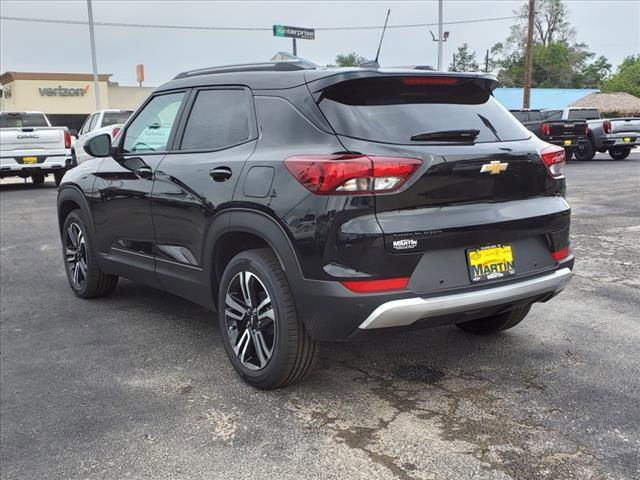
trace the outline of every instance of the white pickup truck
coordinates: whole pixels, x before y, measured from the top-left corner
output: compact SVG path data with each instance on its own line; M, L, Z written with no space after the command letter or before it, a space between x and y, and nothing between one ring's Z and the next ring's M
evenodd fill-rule
M78 137L72 148L72 155L75 161L79 164L92 158L84 149L84 145L92 138L98 135L105 133L110 135L112 142L133 112L132 110L116 110L112 109L98 111L90 115L85 121L82 127L78 133Z
M46 115L40 112L0 112L0 178L17 176L25 179L30 177L35 184L43 183L48 174L53 174L56 185L60 183L65 172L74 166L71 154L72 139L68 127L52 127Z

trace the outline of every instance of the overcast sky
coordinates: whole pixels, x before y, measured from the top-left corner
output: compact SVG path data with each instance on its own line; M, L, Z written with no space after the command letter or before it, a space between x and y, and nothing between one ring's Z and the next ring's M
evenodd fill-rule
M382 25L387 9L391 8L390 25L437 22L437 1L402 2L398 1L364 2L319 1L263 2L118 1L94 0L94 21L113 22L270 28L274 24L312 27ZM266 60L280 50L291 51L291 40L272 37L271 31L245 32L142 29L96 26L96 37L99 72L113 74L112 80L125 85L135 84L135 64L145 64L147 85L157 86L181 71L205 66ZM33 23L1 20L0 71L91 72L88 26ZM598 55L603 54L615 67L625 56L640 52L640 0L574 0L567 2L570 21L577 32L577 40L584 42ZM317 31L315 40L298 40L298 54L320 64L332 63L336 54L355 51L369 58L375 56L380 30L351 31ZM382 49L381 60L382 65L437 64L437 43L432 41L427 28L388 29ZM486 49L507 37L512 19L492 22L444 26L451 32L444 54L446 68L456 47L465 42L482 58ZM1 16L32 17L54 19L87 20L86 0L58 1L1 0L0 5ZM508 16L525 1L444 0L444 22Z

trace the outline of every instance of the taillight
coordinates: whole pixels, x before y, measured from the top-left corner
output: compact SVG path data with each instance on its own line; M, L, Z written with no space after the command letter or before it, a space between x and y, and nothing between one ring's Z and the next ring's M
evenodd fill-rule
M114 127L112 131L112 139L116 139L115 138L121 130L120 127Z
M549 123L543 123L542 126L542 131L544 136L546 137L550 135L551 128Z
M609 120L605 120L603 123L603 130L605 134L610 134L612 130L612 125L610 121Z
M587 124L585 124L585 135L588 135L589 131L589 125Z
M352 195L391 192L398 189L406 182L422 163L421 159L409 158L372 156L345 154L334 154L332 155L303 155L287 158L284 163L293 176L306 188L313 193L319 195Z
M556 251L552 252L551 254L553 258L555 261L559 261L569 256L569 249L570 248L566 247Z
M563 148L551 144L547 144L539 153L550 174L555 178L560 178L563 174L562 169L566 163L565 152Z
M405 289L409 281L409 277L398 278L375 280L365 280L345 281L341 282L344 286L353 292L358 293L368 293L381 292Z
M407 85L420 85L443 86L454 85L458 83L461 79L460 78L439 76L414 76L412 77L402 77L402 82Z
M64 132L64 136L65 148L67 149L71 148L71 136L70 131L66 130Z

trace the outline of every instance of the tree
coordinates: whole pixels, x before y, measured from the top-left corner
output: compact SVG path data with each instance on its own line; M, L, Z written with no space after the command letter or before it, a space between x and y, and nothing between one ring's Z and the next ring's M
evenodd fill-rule
M589 50L587 44L575 42L576 33L567 20L568 11L562 0L538 0L534 21L534 36L532 82L532 87L561 88L595 88L608 76L611 68L605 57L601 56L594 60L595 54ZM520 10L513 12L519 15L518 21L512 26L510 35L504 43L496 43L491 50L490 68L498 71L498 78L505 87L522 87L524 82L525 43L527 22L527 8L525 4Z
M629 56L625 58L621 65L619 65L616 73L608 79L603 82L601 88L602 92L625 92L640 97L640 54Z
M476 53L474 52L469 53L467 43L463 43L463 45L459 47L457 52L454 56L454 61L449 67L449 71L460 72L474 72L480 70L476 58Z
M338 54L335 59L336 65L339 67L349 67L358 66L362 63L366 61L365 57L362 56L354 52L347 54Z

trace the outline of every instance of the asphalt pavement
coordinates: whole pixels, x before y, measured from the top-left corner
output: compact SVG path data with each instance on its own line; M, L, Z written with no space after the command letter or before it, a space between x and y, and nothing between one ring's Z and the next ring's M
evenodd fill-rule
M1 452L0 475L3 479L338 479L640 479L640 151L625 161L614 161L604 154L589 162L572 162L567 166L568 198L573 208L572 241L576 257L575 276L568 289L549 303L535 305L526 320L514 329L492 338L480 338L451 327L392 335L366 342L322 344L320 369L304 383L274 392L257 391L240 382L227 360L213 313L179 298L123 280L109 298L88 301L76 298L68 287L64 273L55 212L56 189L51 181L41 185L2 182L0 189L0 432Z

